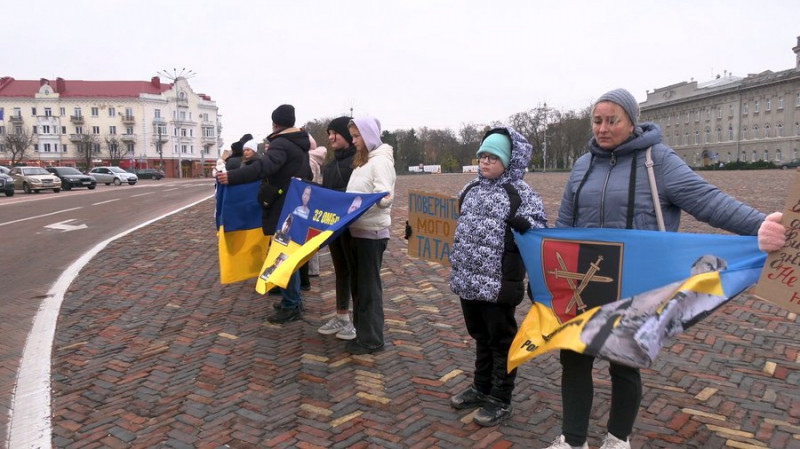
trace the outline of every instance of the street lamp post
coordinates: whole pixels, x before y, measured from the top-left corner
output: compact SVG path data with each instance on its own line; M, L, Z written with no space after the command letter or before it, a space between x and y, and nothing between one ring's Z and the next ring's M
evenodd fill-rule
M178 89L177 82L181 79L185 80L196 75L193 71L183 68L179 71L174 67L171 72L165 69L157 73L173 81L173 87L175 90L175 96L174 127L178 157L178 178L182 178L182 158L180 140L180 132L178 132L178 123L180 119L179 107L180 99L180 90Z
M543 104L544 108L544 130L543 161L543 172L546 172L547 150L547 106L546 102Z

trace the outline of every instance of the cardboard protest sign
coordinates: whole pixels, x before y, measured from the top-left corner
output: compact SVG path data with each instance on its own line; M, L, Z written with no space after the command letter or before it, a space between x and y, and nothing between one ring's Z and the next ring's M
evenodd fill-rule
M768 255L758 283L754 290L754 295L762 299L773 303L791 312L800 313L800 171L794 177L788 192L786 204L783 213L782 223L787 229L787 241L783 248Z
M454 197L427 192L411 190L409 194L408 209L409 214L408 223L411 229L411 235L408 240L408 254L413 257L440 263L446 266L450 265L449 258L458 217L458 199Z

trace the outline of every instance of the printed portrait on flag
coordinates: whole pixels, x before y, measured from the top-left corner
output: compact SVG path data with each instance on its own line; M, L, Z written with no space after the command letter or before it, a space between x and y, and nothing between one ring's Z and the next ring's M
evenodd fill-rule
M256 290L263 294L274 286L285 288L292 273L305 263L317 250L339 235L353 221L359 217L387 193L348 193L328 189L313 183L293 178L285 194L286 198L278 221L279 227L272 239L266 259L262 256Z
M649 367L666 339L683 331L756 282L766 256L758 250L756 238L747 236L689 234L636 230L563 228L538 230L515 235L528 274L533 303L512 345L509 355L509 370L531 358L551 350L566 349L637 367Z

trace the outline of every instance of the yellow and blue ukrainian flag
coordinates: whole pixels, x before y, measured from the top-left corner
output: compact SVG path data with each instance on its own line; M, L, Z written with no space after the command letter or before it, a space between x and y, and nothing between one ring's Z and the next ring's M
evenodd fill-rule
M257 280L256 290L263 295L274 286L285 288L292 273L305 263L314 253L334 239L346 229L348 225L359 217L388 193L348 193L328 189L316 184L293 178L287 190L285 200L266 259L262 259L260 274ZM307 204L303 206L304 196L307 200Z
M525 361L552 350L566 349L637 367L648 367L665 340L695 323L731 298L757 282L766 257L758 248L756 237L612 229L559 228L555 229L533 229L515 237L526 267L533 304L518 332L509 353L508 370L513 369Z
M225 284L232 283L252 278L258 276L268 245L269 240L263 233L261 225L262 211L257 199L259 182L237 185L216 184L216 206L215 217L217 229L220 276L220 283Z

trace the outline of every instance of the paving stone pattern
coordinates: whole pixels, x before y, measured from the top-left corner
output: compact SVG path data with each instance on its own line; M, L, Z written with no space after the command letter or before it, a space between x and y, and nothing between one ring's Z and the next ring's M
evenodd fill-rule
M320 277L312 278L313 290L304 293L305 319L280 326L266 322L274 297L257 295L251 281L224 286L219 284L211 200L113 242L84 269L65 297L56 334L53 358L53 444L59 448L224 448L296 447L307 448L471 448L544 447L560 433L560 368L556 354L545 355L521 366L510 420L495 428L481 428L471 421L475 411L455 411L448 406L448 398L470 384L475 348L465 329L457 297L448 290L446 267L408 257L403 236L408 188L454 194L472 175L420 175L399 177L391 239L382 268L388 349L375 355L349 356L341 340L315 332L335 311L334 284L329 254L323 249ZM800 346L796 316L770 304L740 296L664 348L651 370L643 370L644 397L632 439L634 447L657 448L800 448ZM723 190L766 211L779 210L792 173L776 171L702 173ZM596 362L595 393L589 444L600 446L609 410L610 388L606 362ZM554 221L566 173L531 173L525 178L543 196L549 218ZM682 231L715 232L706 226L686 219ZM530 305L526 301L517 311L520 322Z

